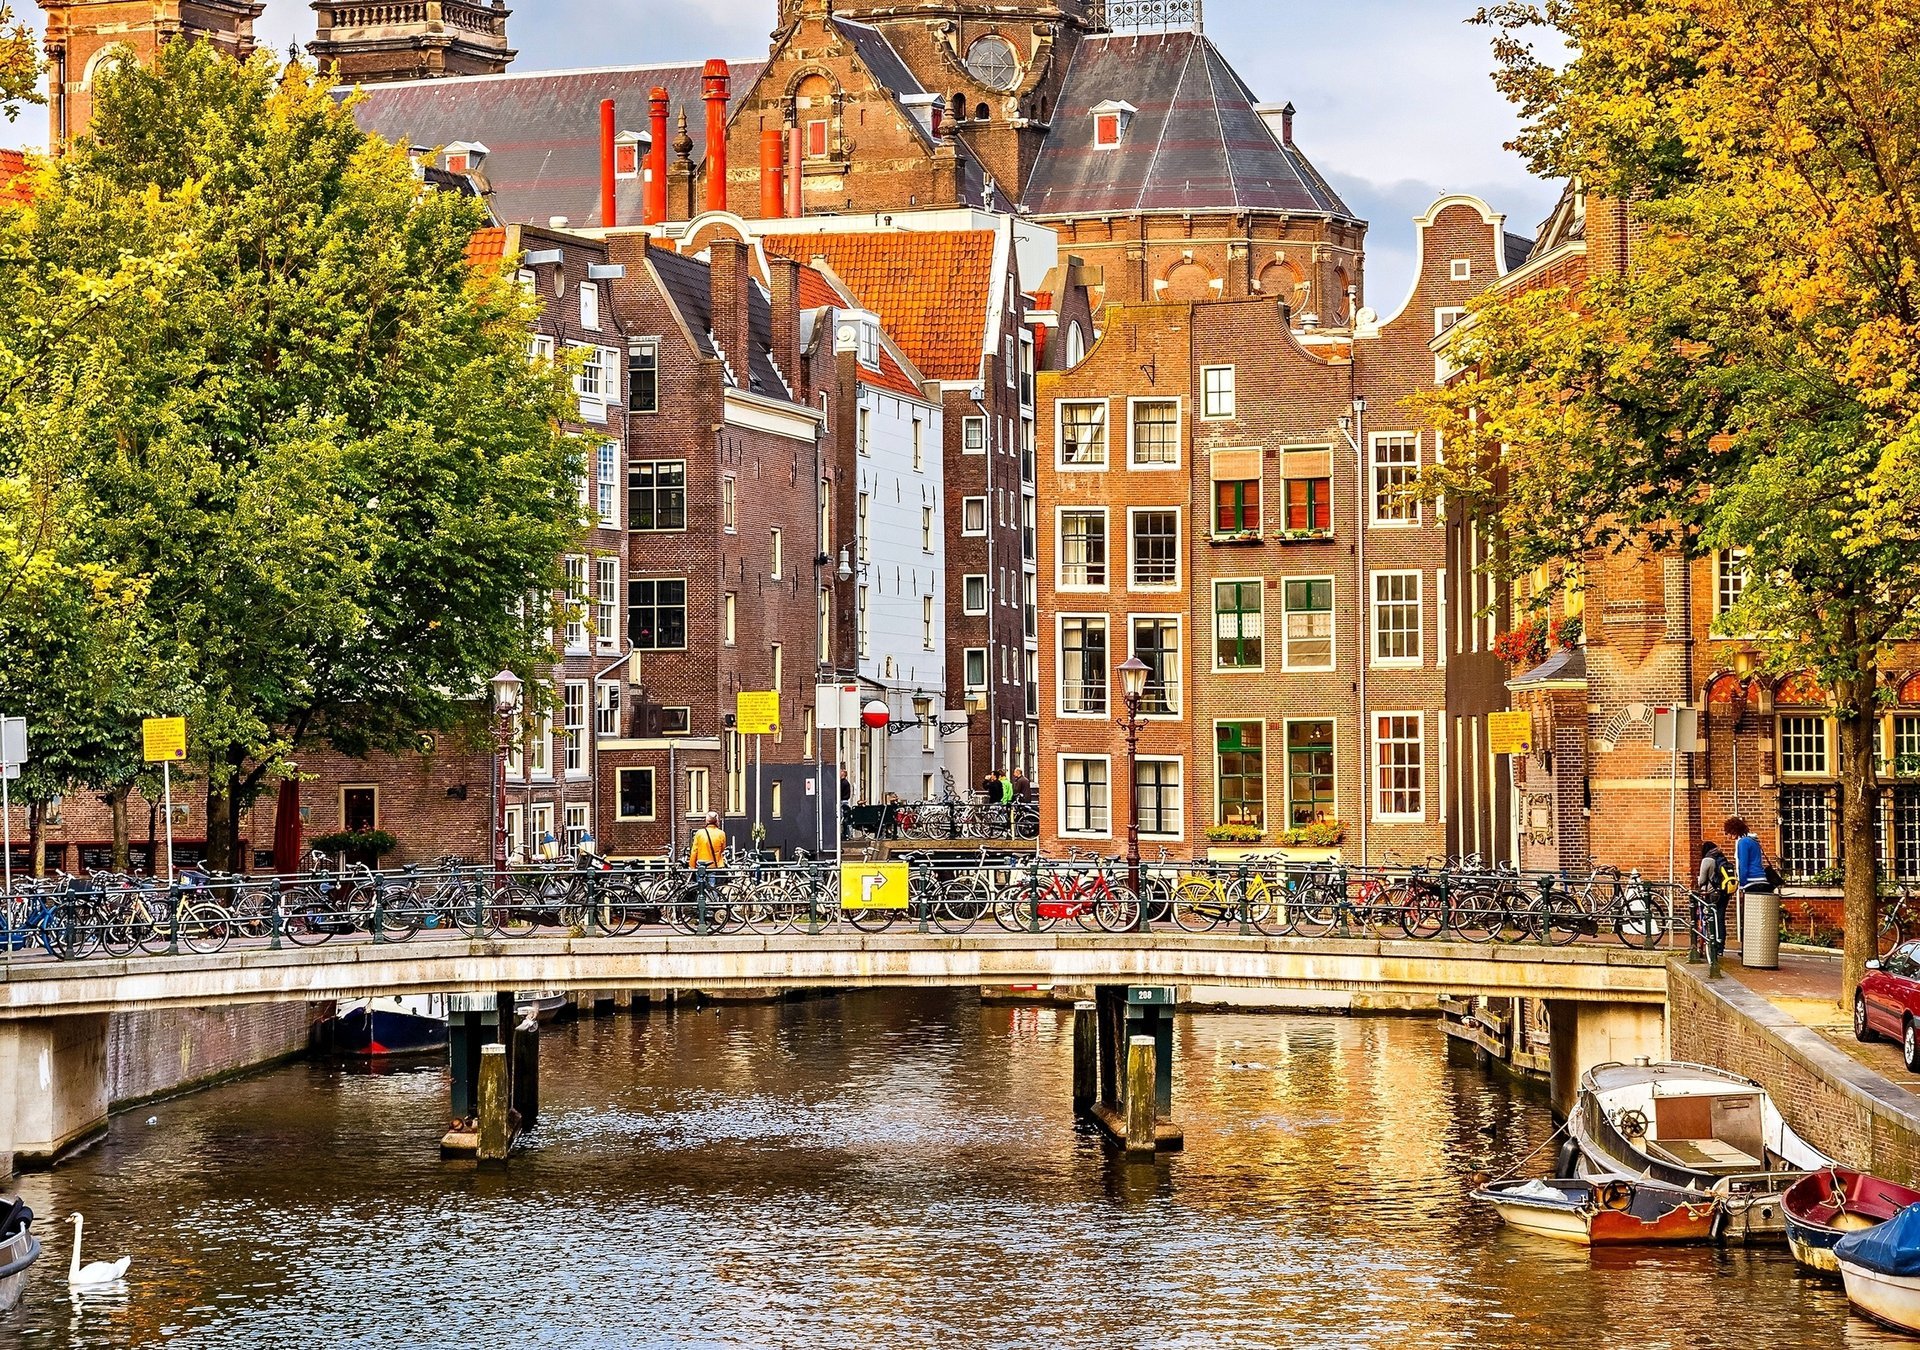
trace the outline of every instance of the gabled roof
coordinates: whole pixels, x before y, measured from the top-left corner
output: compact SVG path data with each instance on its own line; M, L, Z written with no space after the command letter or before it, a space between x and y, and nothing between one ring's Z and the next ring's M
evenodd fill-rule
M405 81L366 86L355 112L360 126L398 144L433 148L457 142L480 142L491 148L480 168L492 190L491 206L498 221L546 225L553 216L565 216L576 226L598 225L601 221L599 104L606 97L616 100L619 128L636 132L647 128L651 87L667 88L675 113L685 110L697 158L705 141L700 62ZM642 205L643 181L638 176L618 180L617 197L622 221L638 221ZM735 104L758 76L763 61L730 62Z
M1038 218L1094 214L1205 210L1268 211L1356 218L1296 147L1280 143L1257 110L1252 94L1210 40L1192 30L1161 33L1093 36L1084 39L1073 53L1045 142L1022 197L1025 205ZM1121 99L1138 108L1120 145L1101 149L1095 145L1094 109Z
M711 274L707 261L656 248L647 250L646 258L660 282L664 294L678 312L701 355L712 358L720 356L713 329ZM745 372L740 369L740 354L725 352L734 387L768 397L792 401L790 389L773 362L772 351L772 315L768 295L756 284L749 286L749 350Z
M1586 223L1586 197L1579 184L1570 180L1564 185L1562 193L1546 220L1542 222L1536 240L1532 242L1527 260L1545 255L1568 244L1584 240Z
M0 149L0 202L25 203L32 200L25 181L29 168L24 152L8 149Z
M813 266L804 264L799 268L798 302L802 311L835 310L862 308L859 302L835 284L834 280ZM878 370L862 367L862 378L867 383L916 400L925 401L926 395L918 381L896 358L890 341L883 339L880 345Z
M466 262L475 269L498 267L504 262L507 232L504 228L491 226L479 229L470 237L465 253Z
M967 381L978 379L988 312L994 293L995 232L985 230L962 231L878 231L829 234L769 234L762 239L768 250L807 263L819 256L862 308L873 312L910 361L930 380Z

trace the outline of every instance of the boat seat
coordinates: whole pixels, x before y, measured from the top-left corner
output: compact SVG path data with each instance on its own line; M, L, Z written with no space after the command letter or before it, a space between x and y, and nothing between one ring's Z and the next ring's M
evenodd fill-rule
M27 1230L34 1218L33 1211L22 1201L16 1198L10 1202L2 1202L5 1206L4 1211L0 1211L0 1242L4 1242L20 1232Z
M1722 1140L1713 1138L1647 1140L1644 1144L1645 1150L1651 1155L1686 1168L1718 1174L1763 1171L1760 1160Z

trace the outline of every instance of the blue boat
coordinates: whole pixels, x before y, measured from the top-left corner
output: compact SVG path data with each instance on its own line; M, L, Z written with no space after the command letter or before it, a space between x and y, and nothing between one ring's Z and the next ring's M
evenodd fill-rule
M444 995L372 998L342 1005L334 1020L332 1042L336 1051L347 1056L375 1058L428 1053L446 1049L450 1040Z
M1875 1321L1907 1332L1920 1332L1920 1202L1906 1207L1886 1222L1840 1238L1833 1249L1850 1305Z

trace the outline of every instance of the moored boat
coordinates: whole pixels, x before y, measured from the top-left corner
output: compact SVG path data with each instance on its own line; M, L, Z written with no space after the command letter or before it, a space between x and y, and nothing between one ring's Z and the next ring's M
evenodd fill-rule
M1522 1231L1590 1246L1691 1243L1712 1241L1720 1200L1713 1195L1632 1177L1493 1181L1473 1191L1470 1198L1492 1205L1506 1223Z
M1833 1166L1807 1174L1788 1188L1782 1198L1788 1244L1795 1259L1809 1269L1834 1276L1839 1272L1833 1249L1842 1237L1886 1222L1908 1206L1920 1201L1920 1191L1852 1169Z
M1874 1320L1903 1331L1920 1332L1920 1204L1904 1208L1891 1219L1864 1230L1843 1235L1832 1249L1851 1306Z
M444 995L372 998L342 1005L334 1020L333 1047L342 1054L360 1057L387 1057L424 1053L445 1049L450 1039Z
M1579 1153L1581 1173L1598 1179L1624 1174L1721 1197L1724 1236L1748 1240L1781 1240L1785 1234L1783 1191L1806 1173L1834 1166L1834 1161L1797 1136L1759 1083L1726 1070L1680 1062L1601 1063L1582 1076L1578 1100L1566 1128Z
M31 1231L33 1212L18 1200L0 1200L0 1314L17 1306L23 1298L28 1271L41 1255L41 1244Z
M567 994L536 991L521 991L516 996L516 1015L522 1019L532 1016L537 1022L544 1023L554 1020L568 1004Z

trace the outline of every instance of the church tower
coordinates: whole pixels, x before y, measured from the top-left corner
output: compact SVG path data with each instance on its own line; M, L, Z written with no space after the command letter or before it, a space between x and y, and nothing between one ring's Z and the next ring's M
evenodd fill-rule
M311 0L317 16L317 34L307 48L324 69L337 64L341 84L370 84L403 80L504 73L517 53L508 47L506 25L510 12L503 0L410 0L406 3L373 3L368 0Z
M253 25L264 9L264 0L37 0L46 15L44 44L51 66L50 128L52 149L57 153L86 132L91 116L93 83L102 68L117 60L147 61L167 42L177 37L206 40L227 54L243 59L254 50Z

